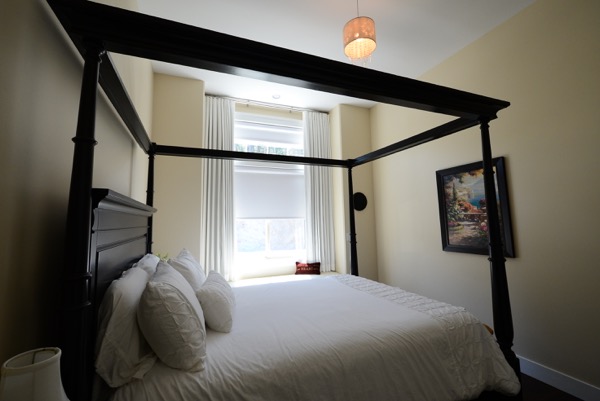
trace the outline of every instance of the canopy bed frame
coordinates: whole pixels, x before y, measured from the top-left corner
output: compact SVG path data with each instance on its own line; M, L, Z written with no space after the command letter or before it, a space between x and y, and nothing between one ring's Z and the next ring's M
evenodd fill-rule
M268 45L138 13L86 1L46 0L84 60L82 84L76 133L67 222L63 330L63 382L72 401L88 400L92 381L96 309L106 287L133 260L123 255L137 257L151 251L152 231L154 158L161 155L229 159L251 159L346 168L348 181L351 260L351 273L358 276L358 269L353 200L352 169L366 163L476 126L480 126L490 244L489 248L495 337L508 363L519 376L519 361L512 350L513 327L493 174L491 145L488 122L497 117L497 112L509 106L508 102L414 80ZM112 52L264 80L453 116L454 120L354 159L342 160L257 154L163 145L151 142L107 52ZM98 82L136 142L149 156L147 205L137 204L109 190L92 191L92 179L95 138L94 131ZM117 244L128 249L122 256ZM133 211L134 218L124 217Z

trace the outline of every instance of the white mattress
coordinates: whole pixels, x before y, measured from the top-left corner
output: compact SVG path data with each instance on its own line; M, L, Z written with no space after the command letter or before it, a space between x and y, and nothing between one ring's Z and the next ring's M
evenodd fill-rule
M158 400L221 400L225 401L242 400L271 401L294 400L360 401L371 400L463 400L475 398L484 390L497 390L507 394L516 394L519 389L518 379L506 362L495 341L477 319L463 309L361 278L343 275L309 280L234 288L237 303L232 333L208 332L206 368L203 372L189 373L168 368L159 361L143 379L119 388L113 397L113 401Z

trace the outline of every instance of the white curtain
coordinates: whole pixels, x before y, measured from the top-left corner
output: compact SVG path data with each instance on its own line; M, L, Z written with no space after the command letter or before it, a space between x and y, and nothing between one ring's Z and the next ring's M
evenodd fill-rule
M330 271L335 270L334 241L332 201L332 173L330 167L316 166L305 166L307 217L307 232L306 236L307 246L307 257L309 261L321 261L321 271ZM305 155L312 157L331 158L329 116L325 113L306 111L303 113L305 146Z
M201 262L206 270L216 270L228 280L230 279L233 261L234 225L233 180L233 160L204 159L203 164L201 202L201 233L200 256ZM207 96L205 100L205 128L203 136L203 147L212 149L233 150L235 104L231 100Z

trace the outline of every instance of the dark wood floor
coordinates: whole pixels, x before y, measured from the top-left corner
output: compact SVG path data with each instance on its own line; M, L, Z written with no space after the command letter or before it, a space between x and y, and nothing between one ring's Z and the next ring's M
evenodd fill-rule
M540 381L525 375L522 375L522 381L523 401L582 401L578 398L563 392Z
M525 375L522 375L522 401L583 401L578 398L568 394L529 376ZM484 393L477 401L507 401L507 399L513 400L515 397L505 397L498 393Z

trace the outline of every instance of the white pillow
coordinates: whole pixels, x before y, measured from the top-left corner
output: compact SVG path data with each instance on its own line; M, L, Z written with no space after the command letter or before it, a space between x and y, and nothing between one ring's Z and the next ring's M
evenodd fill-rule
M189 282L195 292L199 289L206 279L206 275L200 264L188 250L184 248L176 257L168 260L168 264L174 267L177 271L183 275L185 279Z
M204 369L204 363L206 356L206 333L204 317L201 307L190 285L181 274L168 264L161 261L152 280L148 282L141 298L138 309L138 322L144 336L161 361L173 368L189 371L199 371Z
M234 294L229 283L217 271L211 271L204 283L196 293L202 307L207 326L216 331L227 333L231 331L233 322L233 316L235 308L235 299Z
M150 277L142 268L131 268L124 273L120 279L113 281L106 292L99 310L99 330L96 348L96 358L95 365L97 373L110 387L118 387L129 382L135 378L140 379L155 364L156 356L142 335L137 322L137 310L140 299Z
M157 255L154 255L149 253L144 256L137 262L132 267L139 267L143 269L152 277L154 275L157 266L160 259Z

